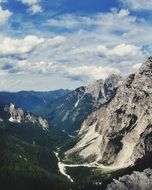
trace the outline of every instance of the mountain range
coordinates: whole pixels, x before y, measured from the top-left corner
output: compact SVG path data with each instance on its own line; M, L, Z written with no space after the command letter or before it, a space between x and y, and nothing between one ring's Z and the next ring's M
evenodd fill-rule
M60 89L59 90L43 92L33 91L29 91L11 92L0 92L0 104L5 104L12 103L14 104L18 107L34 113L38 113L40 108L40 111L46 105L51 102L58 98L63 96L70 92L70 90L66 90Z
M152 56L146 61L137 72L133 73L126 77L122 77L114 74L103 80L98 80L86 86L80 87L72 91L66 90L62 90L51 92L24 92L12 93L4 92L0 93L0 182L2 189L6 190L15 189L31 190L42 189L47 190L51 189L58 190L62 189L83 190L95 190L100 189L113 190L118 189L123 190L138 189L143 190L152 188L152 172L151 168L152 148Z

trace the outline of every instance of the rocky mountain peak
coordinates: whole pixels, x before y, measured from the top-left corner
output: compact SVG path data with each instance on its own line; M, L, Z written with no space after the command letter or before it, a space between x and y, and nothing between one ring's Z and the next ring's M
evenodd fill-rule
M126 82L126 86L129 88L132 88L135 92L135 90L138 91L140 90L140 94L143 93L147 93L151 94L152 92L152 57L149 57L141 66L138 71L134 74L130 74L132 75L128 76L126 80L124 80L124 85Z
M152 56L148 58L145 62L146 63L143 63L139 70L139 73L142 74L148 75L149 73L152 77Z
M97 100L99 96L99 94L103 87L104 83L105 82L101 79L99 80L94 81L87 86L85 88L85 93L88 93L89 94Z
M119 84L123 81L123 77L122 76L117 74L118 75L114 74L112 74L107 78L106 78L104 82L104 86L106 86L110 88L111 87L115 87L119 86Z
M8 121L13 123L17 123L19 124L21 123L30 124L41 127L43 130L47 130L49 127L49 125L47 121L41 117L38 117L31 113L23 110L24 109L18 108L13 104L11 103L3 106L2 104L0 107L0 117L5 123L5 121L8 122Z
M102 79L97 80L91 83L87 86L86 87L85 93L92 94L90 95L96 99L94 100L99 100L102 93L104 99L107 100L112 97L109 97L115 94L111 94L113 92L114 93L114 89L116 88L120 81L122 81L122 77L120 75L112 74L104 80Z
M117 74L110 74L112 75L108 75L110 76L105 79L105 83L109 82L109 81L113 83L117 83L117 81L122 81L123 79L123 77L121 75Z

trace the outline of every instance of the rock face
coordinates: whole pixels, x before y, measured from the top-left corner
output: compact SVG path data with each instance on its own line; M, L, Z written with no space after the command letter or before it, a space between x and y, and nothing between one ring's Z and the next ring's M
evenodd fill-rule
M21 123L30 124L41 127L43 130L47 130L49 127L49 125L47 121L41 117L37 117L33 115L34 114L21 110L23 109L17 108L13 105L15 104L9 104L7 105L0 105L0 121L3 122Z
M121 177L117 180L114 179L112 183L107 186L106 190L132 190L130 189L135 190L151 190L152 188L152 169L147 169L142 172L138 172L134 171L131 175L126 175L122 177Z
M136 160L141 158L151 153L152 149L152 58L149 58L141 67L138 72L129 76L120 84L118 88L115 96L112 101L100 108L88 117L84 122L79 133L79 140L77 144L71 149L66 152L66 159L76 158L80 157L83 162L90 162L99 163L107 166L114 167L126 167L134 164Z
M65 96L61 98L60 98L51 104L48 108L49 112L45 115L48 120L56 126L69 132L71 132L75 131L80 128L82 122L86 119L88 115L104 104L111 100L115 95L116 87L118 84L122 79L122 77L118 75L113 75L112 75L108 78L104 81L105 80L98 80L87 86L83 86L71 92Z

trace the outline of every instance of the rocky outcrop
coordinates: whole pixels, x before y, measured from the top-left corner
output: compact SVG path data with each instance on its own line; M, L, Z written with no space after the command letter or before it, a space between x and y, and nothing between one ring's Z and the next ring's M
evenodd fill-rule
M68 132L73 132L80 129L80 127L82 123L88 116L90 114L102 105L110 101L115 95L116 88L118 84L122 79L122 77L118 75L113 74L105 80L99 80L95 81L87 86L83 86L71 92L64 97L60 98L51 104L48 108L49 112L45 115L47 119L57 127L61 129L65 130Z
M134 164L136 160L141 158L148 154L150 154L152 150L152 60L150 57L141 67L138 72L129 76L120 84L118 88L115 96L112 101L100 108L88 117L84 122L79 133L79 141L73 148L69 150L65 153L66 159L77 158L81 158L82 162L91 162L103 164L103 165L113 167L126 167Z
M112 183L107 186L106 190L151 190L152 188L152 169L147 169L142 172L139 172L135 171L130 175L124 175L124 176L119 178L118 180L114 179Z
M49 125L47 121L41 117L38 117L33 114L29 112L27 112L23 110L20 108L16 108L14 104L10 103L12 104L4 105L5 106L1 105L0 106L0 114L1 122L7 122L16 123L20 124L18 123L32 124L32 125L41 127L43 130L47 130L49 127Z

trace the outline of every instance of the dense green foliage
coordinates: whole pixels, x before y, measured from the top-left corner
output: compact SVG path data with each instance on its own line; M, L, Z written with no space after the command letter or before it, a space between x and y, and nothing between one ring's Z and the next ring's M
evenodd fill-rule
M6 122L4 128L4 124L1 124L0 131L0 189L7 190L38 190L40 189L47 190L51 189L56 190L65 189L69 189L69 182L66 177L59 173L57 163L57 159L54 154L55 147L60 145L64 143L67 136L61 132L57 131L53 128L46 132L40 129L30 126L21 126L21 124L14 124L8 123L6 127Z

